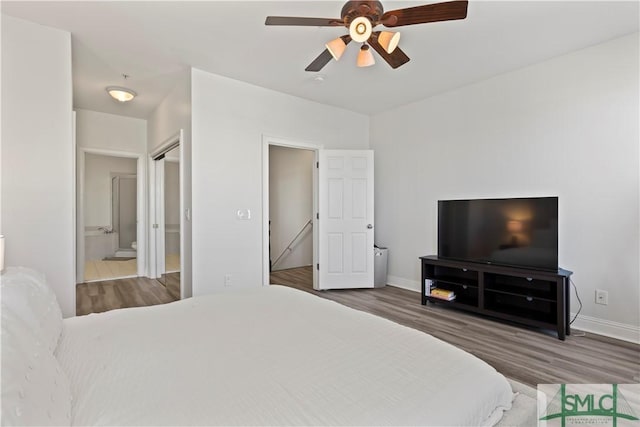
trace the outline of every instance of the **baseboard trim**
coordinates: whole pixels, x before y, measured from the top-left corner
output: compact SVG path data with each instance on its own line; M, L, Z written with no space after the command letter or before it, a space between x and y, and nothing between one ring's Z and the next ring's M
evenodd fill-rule
M571 327L579 330L633 343L640 344L640 327L582 315L578 315ZM387 280L387 285L420 293L421 291L421 286L419 281L410 280L395 276L388 275ZM573 312L570 317L573 319L575 315Z
M420 293L421 291L421 287L420 282L406 279L395 276L387 275L387 285L408 290Z
M91 283L104 281L111 280L117 280L131 278L135 278L140 277L142 276L134 275L124 275L126 276L121 276L110 278L101 278L90 280L88 280L78 283L75 284L78 285L85 283Z
M629 342L636 344L640 344L640 327L587 316L579 315L571 326L571 327L579 330L609 337ZM571 316L572 320L575 315L572 313Z

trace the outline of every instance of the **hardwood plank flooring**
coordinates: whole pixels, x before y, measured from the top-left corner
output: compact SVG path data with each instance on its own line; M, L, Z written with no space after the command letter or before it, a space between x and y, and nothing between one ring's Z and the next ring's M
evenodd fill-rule
M163 277L163 281L166 289L171 296L177 300L180 299L180 272L166 273Z
M640 345L630 343L572 329L572 335L562 342L553 333L502 322L432 304L421 306L419 293L388 286L376 289L318 291L312 289L312 267L295 268L271 273L271 283L293 287L356 309L378 315L403 325L425 332L477 356L508 377L531 386L544 383L640 383Z
M388 286L383 288L354 290L316 291L312 289L312 267L279 271L271 273L271 283L293 287L356 309L374 314L406 326L428 333L475 355L488 363L506 376L533 387L540 383L640 383L640 345L630 343L588 333L578 337L581 332L574 329L566 341L560 341L552 334L533 329L497 321L432 304L421 306L419 293ZM135 278L81 284L77 285L77 315L119 308L160 304L177 300L176 294L155 280L143 278Z
M97 313L120 308L147 306L172 302L179 299L179 290L177 297L168 289L155 279L139 278L128 278L124 279L110 280L96 282L84 283L76 285L76 315L83 315L91 313Z

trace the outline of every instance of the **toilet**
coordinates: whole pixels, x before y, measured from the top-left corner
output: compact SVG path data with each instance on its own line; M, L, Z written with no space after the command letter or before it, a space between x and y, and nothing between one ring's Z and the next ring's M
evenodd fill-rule
M131 247L133 250L137 250L137 242L135 241L133 241L131 245Z

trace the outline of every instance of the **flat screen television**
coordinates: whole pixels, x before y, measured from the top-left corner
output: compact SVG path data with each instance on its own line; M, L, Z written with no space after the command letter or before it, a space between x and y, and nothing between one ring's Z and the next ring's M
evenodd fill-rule
M529 198L454 200L438 200L438 257L445 259L459 260L471 262L553 271L558 271L558 197L537 197Z

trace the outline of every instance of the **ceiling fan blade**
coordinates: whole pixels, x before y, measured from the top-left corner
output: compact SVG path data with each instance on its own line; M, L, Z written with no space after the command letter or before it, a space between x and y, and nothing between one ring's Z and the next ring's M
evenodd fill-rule
M318 18L294 17L268 16L265 21L265 25L295 26L340 26L344 26L344 22L340 19Z
M383 14L379 22L388 27L393 27L434 22L463 19L467 16L468 1L464 0L460 0L426 5L408 8L389 11Z
M374 32L368 41L369 45L376 50L377 53L394 69L399 67L410 61L410 58L398 47L390 54L379 44L378 39L380 32Z
M321 70L326 64L330 62L333 57L327 48L316 58L316 59L305 68L305 71L317 72ZM345 35L340 37L347 46L350 43L352 39L349 35Z
M330 62L333 57L329 51L326 48L320 55L305 68L305 71L317 72L321 70L326 64Z

